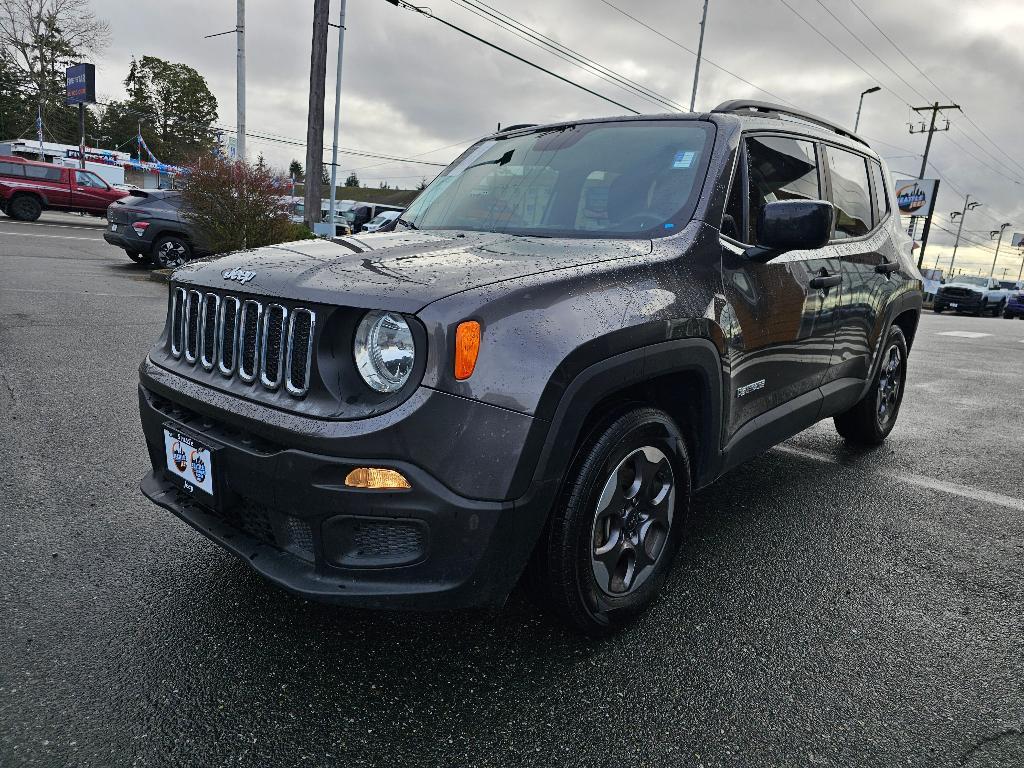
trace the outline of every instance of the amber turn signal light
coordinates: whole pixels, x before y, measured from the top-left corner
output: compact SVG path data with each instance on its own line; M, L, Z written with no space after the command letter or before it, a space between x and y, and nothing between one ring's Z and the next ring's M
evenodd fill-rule
M345 479L345 485L348 487L364 489L377 489L402 490L411 488L409 481L400 473L392 469L359 467L349 472Z
M454 373L456 380L462 381L467 379L473 374L479 352L481 337L481 327L478 321L464 321L459 324L456 331Z

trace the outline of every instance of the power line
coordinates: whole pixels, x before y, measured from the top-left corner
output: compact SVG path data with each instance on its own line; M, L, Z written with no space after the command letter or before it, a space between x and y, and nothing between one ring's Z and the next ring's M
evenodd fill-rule
M659 30L627 12L608 0L599 0L604 4L670 43L696 57L697 53L691 49L666 35ZM761 92L783 103L794 107L798 105L756 84L716 63L704 55L702 61Z
M578 68L598 76L622 89L640 96L659 105L678 111L685 111L683 105L656 91L647 87L545 35L532 27L479 0L450 0L465 9L537 47L568 61Z
M435 20L456 31L532 67L574 87L624 109L633 114L640 114L640 112L617 101L512 52L440 17L425 9L414 6L402 0L385 0L389 3L398 7L416 12L429 18Z

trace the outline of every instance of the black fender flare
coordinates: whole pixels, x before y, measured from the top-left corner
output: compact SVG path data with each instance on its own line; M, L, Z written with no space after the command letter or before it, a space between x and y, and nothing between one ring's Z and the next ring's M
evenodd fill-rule
M923 293L919 290L916 291L908 291L893 297L886 305L883 325L882 323L883 332L876 345L868 375L861 393L861 398L867 395L878 371L882 358L884 342L894 322L895 318L909 311L915 311L919 322L923 306ZM908 346L912 345L913 339L908 339Z
M579 372L566 387L550 421L537 417L529 435L511 484L513 489L533 494L540 488L557 487L566 473L587 419L597 405L617 392L667 375L693 373L700 379L705 406L701 415L702 423L693 426L701 437L696 456L691 457L695 467L694 487L699 487L712 477L719 461L723 401L722 362L718 348L708 338L681 338L652 344L617 354L593 364Z

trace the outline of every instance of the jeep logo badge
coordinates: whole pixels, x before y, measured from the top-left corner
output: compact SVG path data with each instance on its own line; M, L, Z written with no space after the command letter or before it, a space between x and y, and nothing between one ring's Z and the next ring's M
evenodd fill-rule
M256 275L254 271L243 270L239 268L230 269L222 271L222 277L226 280L233 280L238 282L244 284L253 279Z

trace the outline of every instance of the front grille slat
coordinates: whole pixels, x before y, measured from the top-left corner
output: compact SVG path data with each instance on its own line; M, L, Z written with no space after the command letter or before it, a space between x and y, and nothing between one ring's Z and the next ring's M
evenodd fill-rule
M310 387L313 347L315 342L316 312L303 306L292 309L280 303L264 304L255 299L241 299L234 296L176 286L172 292L170 307L169 349L171 356L193 366L198 362L207 371L217 370L228 379L236 376L246 384L260 383L266 390L277 391L284 382L287 393L296 398L307 396Z

